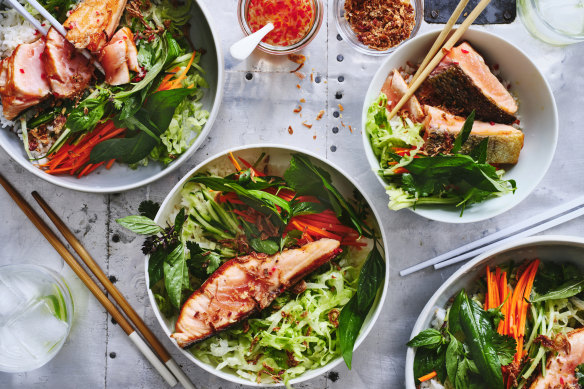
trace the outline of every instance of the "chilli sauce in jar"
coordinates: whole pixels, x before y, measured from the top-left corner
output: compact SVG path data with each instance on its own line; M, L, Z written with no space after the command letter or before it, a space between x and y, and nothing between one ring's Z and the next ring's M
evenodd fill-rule
M274 23L274 29L264 37L263 42L274 46L290 46L302 40L310 31L313 25L315 17L315 8L313 0L250 0L247 7L246 18L248 24L253 33L260 29L269 22Z

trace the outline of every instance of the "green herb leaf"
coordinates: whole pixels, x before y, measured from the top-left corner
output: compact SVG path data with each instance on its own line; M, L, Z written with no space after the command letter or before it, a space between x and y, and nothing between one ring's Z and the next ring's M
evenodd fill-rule
M516 341L512 337L505 335L501 335L495 332L491 341L494 348L499 358L500 363L503 367L509 364L514 360L514 358L516 351Z
M459 363L460 363L463 356L463 346L455 337L451 335L446 351L445 361L446 371L449 379L452 383L456 382Z
M363 307L362 313L367 314L374 301L377 294L377 291L382 284L385 274L385 262L376 244L370 252L360 272L357 289L357 299L359 307Z
M339 318L339 334L341 353L348 368L351 369L352 355L355 341L360 331L362 325L373 304L378 289L383 283L385 272L385 264L376 244L369 254L367 259L360 272L357 290L349 302L342 309Z
M421 332L408 342L407 345L411 347L428 348L432 349L436 348L443 343L443 338L442 334L437 329L430 328Z
M266 240L262 240L258 238L252 238L249 242L254 251L264 253L270 255L272 255L276 253L280 250L279 245L275 242L271 240L267 239Z
M361 314L358 304L357 296L356 293L342 309L339 318L338 337L339 335L341 353L348 368L351 369L352 358L354 345L361 328L364 322L365 316Z
M458 153L463 145L467 140L473 127L475 115L475 111L473 110L466 119L464 124L461 130L455 140L454 145L451 151L454 154Z
M578 380L578 384L579 384L581 388L584 388L584 364L581 364L576 367L575 372L576 379Z
M138 208L139 213L143 216L153 220L156 216L161 205L150 200L145 200L140 203L140 204Z
M214 251L202 249L196 242L188 241L186 245L189 252L190 256L187 262L187 265L192 275L203 281L218 268L219 268L222 262L220 254Z
M460 312L460 320L463 332L464 332L471 356L486 383L489 388L503 388L503 379L501 369L501 363L497 351L492 343L494 336L494 330L488 317L483 309L474 302L469 299L464 290L461 290L463 297Z
M117 223L126 228L136 233L143 235L154 235L159 233L164 230L159 226L152 220L147 217L134 215L121 218L116 220Z
M164 278L164 272L163 265L166 258L168 254L165 250L159 249L150 255L148 262L149 284L149 288L151 288L157 283Z
M189 279L188 270L185 257L185 246L180 242L170 253L167 257L163 265L164 273L165 287L171 303L175 308L180 309L183 289L189 288Z
M281 238L280 245L280 251L281 251L285 248L295 245L298 243L298 239L302 237L302 232L298 230L291 230L286 233L286 235Z
M323 202L330 205L340 219L344 219L352 223L360 234L367 232L369 233L369 229L360 221L354 209L340 193L332 183L330 174L324 170L312 164L310 159L300 154L294 154L290 162L290 166L283 175L288 185L300 195L313 195L319 198Z
M470 156L476 161L480 164L485 164L487 160L488 143L489 139L488 137L484 139L470 152Z
M432 372L437 371L437 377L442 383L446 378L446 356L445 358L446 350L443 346L441 349L435 350L423 348L416 349L414 360L414 376L417 383L419 378Z
M537 296L531 300L531 303L536 303L549 300L565 299L566 298L572 297L584 291L584 279L573 279L561 285L554 290L552 290L545 294Z
M320 213L324 211L329 208L327 206L321 203L307 202L293 202L291 208L291 215L296 216Z
M185 213L185 208L181 208L181 209L175 217L174 228L175 231L180 234L181 231L186 218Z
M107 101L106 99L108 95L107 93L102 93L96 98L89 98L83 101L71 111L67 118L66 127L70 129L73 133L93 130L94 128L104 115L105 111L105 105Z

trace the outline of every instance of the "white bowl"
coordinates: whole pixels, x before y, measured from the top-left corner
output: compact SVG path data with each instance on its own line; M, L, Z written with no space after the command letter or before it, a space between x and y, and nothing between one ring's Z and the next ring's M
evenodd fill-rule
M518 189L515 193L492 199L465 208L463 216L460 216L460 208L441 206L418 206L413 212L433 220L452 223L464 223L480 221L496 216L510 209L525 199L544 177L551 163L556 148L558 133L558 116L555 101L550 87L543 75L523 51L496 35L479 30L470 29L463 35L461 40L467 40L485 59L488 64L498 64L502 77L511 83L511 92L518 97L520 125L525 134L524 145L518 163L507 171L504 178L516 180ZM379 163L373 152L365 128L368 107L376 99L387 76L391 70L405 65L407 61L414 63L420 63L440 32L434 31L419 36L405 43L385 60L373 78L366 94L362 115L362 134L366 157L384 189L387 183L377 174Z
M486 266L494 266L512 261L517 262L526 259L540 259L543 263L547 262L556 263L572 263L584 271L584 238L568 236L558 236L549 235L545 236L537 236L521 239L494 249L479 256L464 265L442 284L426 304L419 316L413 328L410 339L423 330L430 327L436 308L444 308L448 303L449 299L455 295L463 288L469 289L479 277L484 275ZM405 368L406 388L411 389L415 388L415 379L413 372L415 351L410 346L407 351Z
M314 163L326 169L331 175L333 182L342 194L350 197L355 189L361 193L372 212L373 218L377 223L375 229L383 244L384 250L383 254L386 262L384 283L383 287L377 294L373 307L366 318L361 331L355 343L355 350L360 345L372 328L379 315L386 296L389 279L389 267L387 263L388 253L387 240L378 215L366 194L349 176L336 167L317 155L292 147L276 145L250 145L229 150L209 158L185 175L170 192L162 204L154 220L160 225L166 223L176 206L180 203L182 187L192 176L198 172L207 170L210 166L232 169L231 165L227 158L228 152L233 152L249 161L255 161L263 151L270 156L270 165L276 174L283 173L289 165L290 157L293 153L301 153L310 157ZM260 384L246 380L234 374L216 369L215 366L202 362L189 352L181 348L172 340L176 347L191 361L208 372L219 377L232 382L251 386L266 387L282 386L282 383L266 384ZM307 371L302 375L289 381L291 385L320 376L343 361L340 356L324 366L317 369ZM160 325L167 335L171 334L174 328L174 322L165 318L159 310L151 290L148 289L149 300ZM148 256L145 260L145 269L146 285L149 285L148 262Z
M158 163L151 163L147 166L141 166L136 169L132 169L126 165L119 163L114 164L110 170L99 169L90 175L79 179L75 176L64 175L58 176L48 174L36 167L29 161L24 149L22 141L12 132L5 128L0 128L0 145L13 160L17 161L24 169L49 182L67 188L84 192L99 193L115 193L130 190L150 183L171 172L193 155L205 140L216 118L222 100L224 80L224 62L220 44L219 35L211 20L210 13L202 2L193 2L191 21L191 38L196 48L205 48L206 54L202 56L200 65L204 68L205 72L204 76L209 85L202 100L203 108L210 112L208 120L201 132L188 150L176 160L165 167Z

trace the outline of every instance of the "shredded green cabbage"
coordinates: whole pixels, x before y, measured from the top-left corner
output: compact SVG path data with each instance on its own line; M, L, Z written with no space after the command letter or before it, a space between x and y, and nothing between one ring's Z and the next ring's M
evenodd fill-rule
M240 324L194 346L190 351L201 361L232 372L247 380L268 383L281 380L285 383L307 371L321 367L340 355L339 341L336 332L336 320L341 309L350 299L356 291L357 270L344 260L339 263L344 267L339 268L334 264L329 264L328 269L320 274L313 274L306 279L307 289L296 297L289 291L277 298L270 308L265 309L259 318L248 319L249 329Z

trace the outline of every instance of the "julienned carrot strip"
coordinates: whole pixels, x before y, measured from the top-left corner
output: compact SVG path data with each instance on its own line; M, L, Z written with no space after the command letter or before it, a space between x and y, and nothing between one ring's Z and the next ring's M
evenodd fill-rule
M434 371L430 373L418 378L418 381L423 382L427 381L437 376L437 372L435 371Z
M355 231L351 228L338 223L327 223L321 222L304 217L308 215L296 216L296 219L305 224L309 224L314 226L318 228L324 229L328 231L332 231L342 233L351 233Z
M342 237L337 235L321 229L310 225L299 222L297 222L297 223L302 226L307 228L305 229L310 233L314 234L319 235L322 237L333 239L340 241L342 240Z
M170 89L174 89L180 86L180 82L185 78L192 64L195 57L196 53L194 50L193 53L186 67L177 78L177 79L172 82L171 87Z
M237 172L240 172L242 170L240 166L234 157L232 152L229 152L228 157L231 162L235 168Z
M78 175L77 177L80 178L94 165L91 164L87 164L81 171Z
M115 161L115 159L111 159L106 165L106 169L109 170L111 168Z
M362 247L367 246L367 243L363 242L351 241L347 241L343 240L342 242L341 240L341 245L350 246Z

